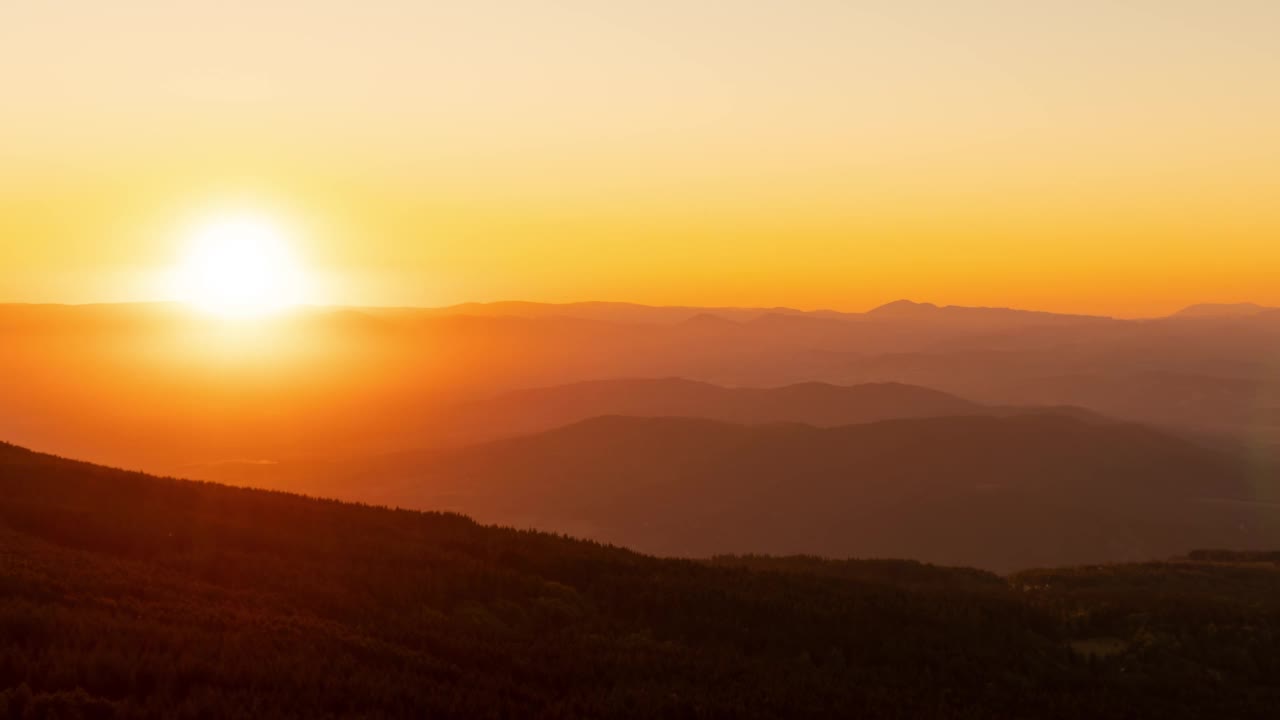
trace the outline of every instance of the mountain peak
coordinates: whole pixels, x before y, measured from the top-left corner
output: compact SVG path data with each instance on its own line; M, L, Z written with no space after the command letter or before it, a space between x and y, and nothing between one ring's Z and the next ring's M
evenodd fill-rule
M1183 309L1174 314L1175 317L1246 317L1260 314L1274 309L1251 302L1243 302L1239 303L1210 303L1194 304Z
M920 303L905 299L901 299L880 306L869 311L869 314L887 315L898 315L917 314L935 311L941 308L933 303Z

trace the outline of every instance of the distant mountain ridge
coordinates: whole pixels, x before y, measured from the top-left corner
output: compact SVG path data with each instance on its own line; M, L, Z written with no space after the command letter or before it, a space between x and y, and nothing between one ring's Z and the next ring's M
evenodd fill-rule
M959 416L1005 416L1047 414L1102 422L1106 419L1085 409L1067 406L1004 406L984 405L928 388L892 382L846 385L812 382L775 387L730 387L679 378L627 378L582 382L512 391L487 399L459 404L421 422L419 449L456 447L508 437L541 432L603 416L691 418L750 425L795 423L823 428L896 419ZM315 465L294 466L260 462L213 462L181 468L182 473L196 477L239 484L276 484L286 477L305 482ZM367 454L349 458L354 465L379 457ZM307 486L286 485L305 490Z
M864 317L880 319L889 318L900 320L956 321L960 320L998 322L1015 322L1110 321L1110 317L1076 314L1068 314L997 307L957 306L952 305L942 306L927 302L919 302L903 299L879 306L863 314Z
M557 530L661 554L694 555L755 552L792 554L908 556L936 562L1005 570L1049 564L1136 560L1182 553L1194 547L1250 547L1280 544L1280 509L1259 501L1248 467L1236 457L1139 426L1081 420L1057 415L1015 415L1007 417L964 416L898 420L825 428L793 423L747 426L693 418L600 417L555 430L449 451L399 454L353 466L326 486L356 499L409 507L453 509L489 522Z
M523 433L548 429L602 415L705 418L745 424L795 422L822 426L851 424L897 418L1002 412L949 394L922 387L890 382L842 386L813 382L766 388L747 387L735 388L678 378L638 378L590 381L515 391L484 401L468 404L451 413L450 424L483 426L487 435Z
M785 306L764 307L655 305L621 302L587 301L558 303L530 301L469 302L445 306L319 306L302 308L303 312L324 315L355 315L392 319L419 316L451 316L550 318L574 318L629 323L680 323L699 316L710 316L738 322L746 322L766 316L807 317L836 320L909 319L960 315L1034 319L1052 322L1061 319L1114 320L1112 316L1083 313L1069 313L994 306L943 305L900 298L860 312L825 309L804 310ZM108 317L127 317L131 315L176 316L191 314L186 306L170 302L137 302L72 305L52 303L0 303L0 327L10 318L47 322L71 311L87 316ZM1247 316L1280 309L1253 302L1233 303L1200 303L1187 306L1167 317L1216 317Z
M804 317L849 321L900 320L930 320L942 317L1013 321L1106 320L1110 317L1025 310L1012 308L940 305L903 299L884 304L864 312L826 310L802 310L786 307L724 307L656 306L631 303L603 302L544 303L520 301L504 301L485 303L468 303L437 308L403 309L407 312L487 316L506 315L521 317L575 317L587 319L606 319L623 322L668 323L684 322L701 315L709 315L737 322L746 322L769 316Z
M1274 358L1280 357L1280 310L1241 316L1112 320L1006 310L897 303L870 313L806 313L785 309L660 308L610 303L555 305L526 303L449 309L308 308L244 324L215 321L176 305L40 306L0 305L0 434L28 445L164 474L239 457L280 461L393 452L427 445L436 437L467 442L482 439L470 421L449 422L453 409L511 391L617 378L681 377L728 387L770 388L816 381L838 386L890 382L927 387L987 405L1072 405L1115 417L1256 443L1280 443L1280 384L1275 382ZM549 425L534 423L503 432L537 431ZM111 413L84 413L85 407L111 407ZM600 407L593 414L631 411Z
M1279 308L1269 307L1250 302L1242 303L1207 303L1191 305L1175 313L1174 317L1216 318L1231 317L1248 317L1270 312L1276 312Z

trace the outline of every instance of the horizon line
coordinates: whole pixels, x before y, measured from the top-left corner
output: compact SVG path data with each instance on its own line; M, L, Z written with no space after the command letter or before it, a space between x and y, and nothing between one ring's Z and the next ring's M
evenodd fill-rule
M1192 302L1164 315L1123 315L1043 310L1007 305L964 305L944 304L900 298L861 310L839 310L829 307L806 308L784 305L726 305L662 304L617 300L542 301L514 299L465 301L440 305L298 303L276 314L285 315L298 311L450 311L472 306L524 305L550 307L566 307L590 305L610 305L652 309L719 310L740 311L785 312L809 315L865 316L884 308L896 305L905 305L942 310L950 309L1010 311L1059 316L1119 320L1159 319L1174 316L1191 308L1204 307L1255 307L1262 311L1276 308L1249 300ZM189 304L180 300L130 300L78 302L32 301L0 301L0 307L42 307L99 308L137 306L168 306L191 308Z

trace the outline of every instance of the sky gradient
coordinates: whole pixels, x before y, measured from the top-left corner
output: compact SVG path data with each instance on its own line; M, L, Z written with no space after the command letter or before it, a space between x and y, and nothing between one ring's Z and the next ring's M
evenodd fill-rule
M1134 316L1166 313L1191 302L1251 300L1280 306L1280 49L1280 2L1155 1L631 2L239 2L14 0L0 7L0 302L83 302L167 299L163 276L180 258L183 229L193 217L252 208L286 224L315 282L314 301L329 304L436 305L475 300L620 300L660 304L755 305L858 310L897 298Z

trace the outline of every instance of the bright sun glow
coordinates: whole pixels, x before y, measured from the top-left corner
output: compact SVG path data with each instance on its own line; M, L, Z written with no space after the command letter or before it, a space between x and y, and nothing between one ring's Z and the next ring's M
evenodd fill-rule
M304 300L304 275L291 250L288 234L268 217L252 214L227 214L212 217L196 225L185 239L186 251L176 276L176 292L181 299L206 312L228 317L258 316L283 310Z

